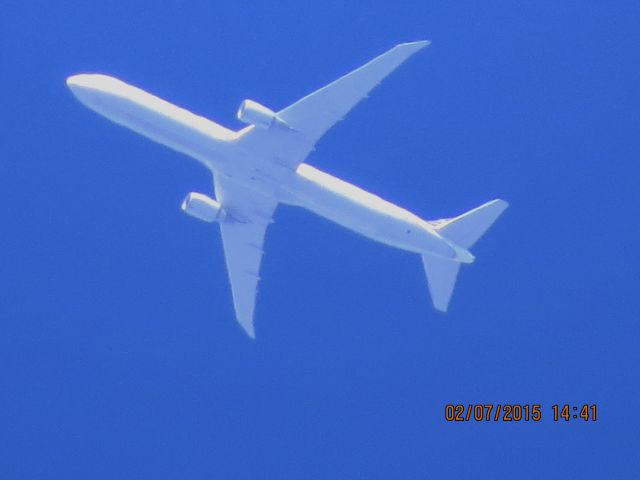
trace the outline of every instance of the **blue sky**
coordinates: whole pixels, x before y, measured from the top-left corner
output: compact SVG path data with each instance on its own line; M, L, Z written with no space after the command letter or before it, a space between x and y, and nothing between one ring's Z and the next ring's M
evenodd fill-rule
M0 237L0 477L9 479L132 478L138 479L407 478L636 478L639 470L638 267L638 61L640 7L637 2L277 2L8 2L0 18L0 136L0 194L3 228ZM463 270L447 316L432 309L419 257L371 242L302 210L281 208L268 235L256 316L257 342L249 341L235 323L217 226L200 223L182 214L178 204L188 191L211 192L211 177L196 163L111 124L78 104L64 86L67 75L90 71L112 74L231 128L241 128L233 114L245 97L279 109L401 42L424 38L434 43L405 64L322 140L309 162L429 218L455 215L497 196L507 199L512 206L474 250L478 261ZM544 419L538 423L446 423L443 416L446 403L542 403ZM598 404L599 418L595 423L552 421L551 404Z

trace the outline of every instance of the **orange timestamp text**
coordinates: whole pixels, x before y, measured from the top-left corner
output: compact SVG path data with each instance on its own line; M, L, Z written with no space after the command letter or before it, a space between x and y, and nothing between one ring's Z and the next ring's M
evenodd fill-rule
M444 413L446 422L518 422L522 421L529 422L540 422L543 417L543 409L542 404L488 404L446 404ZM597 417L597 409L596 405L585 404L581 405L555 404L551 408L552 417L553 421L569 421L573 420L596 421Z

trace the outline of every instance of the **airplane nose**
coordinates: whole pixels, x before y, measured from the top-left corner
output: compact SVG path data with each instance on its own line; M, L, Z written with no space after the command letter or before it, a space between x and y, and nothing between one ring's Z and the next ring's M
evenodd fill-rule
M107 81L108 77L98 74L78 74L70 76L66 79L66 84L76 99L86 106L96 111L104 106L105 98L112 93L109 85Z
M87 77L91 75L83 74L69 76L66 80L66 84L73 96L83 104L92 109L92 106L95 95L95 90L90 86L90 81Z
M86 88L91 86L91 78L94 75L86 74L79 74L70 76L66 80L66 85L72 90L83 87Z
M115 91L122 87L123 83L112 77L103 74L87 73L82 74L78 74L70 76L66 79L66 83L69 88L73 90L79 88L83 88L102 91L106 92Z
M93 109L97 106L102 105L106 97L121 95L121 90L123 90L122 83L111 77L101 74L85 73L69 76L66 80L66 84L73 94L80 102Z
M69 88L71 88L77 86L78 86L81 80L82 75L73 75L68 77L67 76L66 83Z
M69 76L66 80L66 85L77 98L82 101L82 98L86 95L82 95L84 94L88 88L86 77L88 75L79 74L81 75L77 75Z

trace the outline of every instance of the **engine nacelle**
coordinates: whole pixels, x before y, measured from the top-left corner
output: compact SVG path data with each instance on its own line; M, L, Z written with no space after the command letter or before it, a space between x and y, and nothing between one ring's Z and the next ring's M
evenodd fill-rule
M275 112L260 104L254 101L246 99L241 104L237 112L237 118L244 123L254 125L258 127L266 129L270 127L273 122L277 119Z
M181 205L182 210L189 215L204 221L208 222L223 221L226 215L219 202L201 193L191 192L186 196Z

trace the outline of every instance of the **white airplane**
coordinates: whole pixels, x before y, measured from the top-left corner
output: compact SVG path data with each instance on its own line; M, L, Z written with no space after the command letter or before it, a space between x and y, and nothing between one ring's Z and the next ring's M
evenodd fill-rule
M446 311L452 294L460 264L473 262L474 257L468 250L492 224L508 205L498 198L455 218L426 221L408 211L362 189L303 163L320 138L391 72L430 42L419 41L398 45L359 68L277 112L251 100L243 100L236 117L248 126L238 131L232 131L115 78L99 74L81 74L68 77L67 84L80 102L109 119L199 161L213 173L215 199L202 193L188 193L182 204L182 211L201 220L219 223L237 321L251 338L255 338L254 311L265 233L279 203L302 207L376 241L421 255L435 309Z

